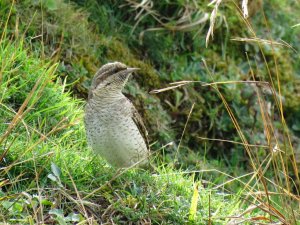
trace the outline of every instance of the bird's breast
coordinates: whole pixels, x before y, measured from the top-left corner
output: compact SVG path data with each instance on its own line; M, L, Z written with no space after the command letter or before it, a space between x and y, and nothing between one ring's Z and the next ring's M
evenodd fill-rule
M111 104L95 108L91 105L86 106L85 123L88 141L94 151L103 157L111 164L120 167L127 167L141 159L146 157L148 153L148 150L144 140L132 118L128 110L124 109L124 105Z

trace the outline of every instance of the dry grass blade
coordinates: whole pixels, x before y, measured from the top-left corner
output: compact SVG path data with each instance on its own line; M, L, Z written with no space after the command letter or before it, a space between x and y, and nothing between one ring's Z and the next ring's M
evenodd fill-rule
M291 136L284 117L282 98L274 97L275 102L281 118L281 122L283 127L283 134L285 137L285 146L286 150L291 152L290 162L291 162L296 179L296 183L300 183L299 173L296 160L295 155L292 144ZM278 90L278 96L282 96L281 91L280 72L278 68L278 59L275 53L273 42L274 42L272 38L270 38L271 42L270 43L273 59L275 66L275 75L272 73L268 63L268 61L264 53L262 46L260 42L258 42L258 46L262 55L269 78L269 82L271 83L271 90ZM287 163L289 163L285 161L286 156L279 154L278 159L273 161L273 165L275 170L284 170L284 175L285 181L283 181L279 175L275 172L275 178L277 182L281 184L281 186L287 186L290 193L290 182L288 181L288 177L286 177L288 168ZM256 36L251 24L247 20L243 20L251 32L254 37ZM266 129L267 133L269 130L273 131L274 129L272 125L270 127L268 124L268 118L266 119L267 123L264 122L264 126L268 129ZM268 33L271 33L268 22L263 12L263 17L267 30L268 28ZM284 205L290 206L289 205L288 199L281 199ZM237 5L235 4L238 10L241 11ZM262 110L262 117L264 113L263 112L264 110ZM275 139L277 143L277 139L275 135ZM291 217L295 220L294 216ZM268 134L268 138L271 136ZM290 208L292 211L294 209Z
M244 143L235 141L220 139L210 138L200 137L196 137L202 140L216 141L225 142L236 144L242 145L246 145ZM264 145L248 144L249 147L253 147L266 148L270 148L270 146Z
M16 139L17 139L17 136L15 137L14 138L10 143L8 147L5 147L5 149L1 155L0 158L0 162L2 162L2 161L11 147Z
M73 178L72 177L69 171L67 166L66 165L64 161L64 164L68 175L71 181L73 186L76 193L77 198L78 198L79 203L78 205L76 201L76 203L85 216L85 218L88 218L89 217L86 210L83 202L79 192L78 191L78 190ZM90 222L89 224L91 224Z
M210 37L213 38L213 34L214 26L216 20L218 8L222 1L223 0L216 0L209 4L215 4L215 6L211 14L210 19L210 26L206 36L206 48L208 45Z
M151 94L155 94L163 92L170 90L175 89L179 87L183 86L188 83L182 83L184 84L180 84L169 87L164 88L150 91L149 93Z
M187 21L183 24L177 25L173 25L171 22L170 24L166 23L161 23L162 27L150 28L143 31L140 35L143 37L145 32L150 31L166 30L175 31L183 31L181 32L190 31L196 29L199 25L204 23L208 20L209 16L207 13L203 13L205 14L200 18L194 21Z
M48 138L46 137L48 137L56 132L57 132L73 125L72 123L64 123L69 120L67 119L69 118L63 118L62 120L58 122L58 124L51 129L47 134L43 135L41 135L41 137L27 149L15 159L15 161L11 163L10 164L9 166L5 167L5 170L8 171L13 167L17 165L21 164L27 161L34 160L32 159L31 159L19 162L19 159L23 157L29 152L42 142ZM49 153L36 157L38 158L46 156L50 156L55 152L49 152Z
M248 182L244 187L250 193L249 197L255 199L261 203L260 209L270 214L270 216L276 217L280 222L286 222L285 216L271 204L270 200L269 191L266 182L266 178L264 175L268 170L272 164L271 164L273 156L272 151L275 147L273 146L279 146L275 134L274 128L270 125L272 122L267 112L265 112L265 103L261 95L261 91L258 90L258 85L262 85L264 89L266 87L271 89L271 94L276 95L272 85L268 82L260 81L254 81L228 81L214 82L206 84L202 84L202 86L211 86L217 91L225 106L230 116L243 143L239 142L231 142L236 144L240 144L244 146L249 157L252 166L254 171L251 178ZM233 83L257 84L252 86L256 88L256 90L260 105L260 107L264 124L269 124L266 128L268 140L268 145L252 145L248 143L243 134L235 116L229 106L223 95L219 92L217 85L224 84L235 84ZM258 162L254 152L249 148L254 147L262 147L268 149L272 152L266 156L265 160L261 164ZM197 82L195 81L180 81L169 84L173 86L153 91L152 93L157 93L170 90L188 84ZM262 191L253 191L254 187L259 187L261 184L264 190L264 195L259 196L254 194ZM275 145L270 145L270 140L273 135L277 144ZM263 219L262 217L252 217L251 221ZM255 184L252 186L249 185L256 179ZM283 196L283 193L278 193L279 196ZM264 196L267 200L267 203L262 197ZM286 175L286 171L283 171L285 177ZM277 151L276 153L280 152L283 153L282 151ZM218 141L224 141L223 139ZM232 180L238 180L237 178ZM291 193L288 190L287 193ZM205 62L204 63L207 69Z
M228 223L229 225L242 224L247 221L252 221L256 223L257 224L259 220L268 221L267 225L268 224L287 224L286 221L286 219L280 212L270 205L266 205L265 203L262 203L258 205L251 205L243 212L237 216L231 217L228 218L232 218ZM246 218L242 216L246 216L244 215L249 214L255 210L257 209L261 209L263 211L273 215L276 218L281 222L277 223L273 220L264 216L258 216Z
M24 116L24 113L23 113L29 102L35 93L35 92L39 86L42 80L42 77L40 77L37 81L32 89L23 103L19 109L17 113L12 120L7 129L4 133L0 138L0 144L5 140L12 131L14 128Z
M195 83L200 83L202 87L209 86L210 86L222 84L239 84L237 83L252 84L265 85L269 87L270 87L269 83L268 82L258 81L254 81L248 80L250 81L222 81L209 83L205 83L200 81L182 81L174 82L170 83L171 86L169 87L153 90L148 93L153 94L155 94L171 90L188 84Z
M242 2L242 6L243 14L244 18L247 18L249 14L248 13L248 0L243 0Z
M185 133L188 122L193 111L195 105L195 101L193 104L194 105L192 105L187 118L186 122L184 126L184 128L182 132L180 140L176 151L175 160L178 160L178 157L179 151L183 137Z
M287 47L291 49L296 52L297 52L292 46L287 43L283 41L282 40L282 44L281 42L277 42L272 40L268 40L255 37L253 38L243 38L238 37L230 39L234 41L246 42L250 42L266 44L270 45L279 46Z
M161 27L152 27L145 30L140 33L139 39L141 43L145 33L145 32L166 30L173 31L178 31L185 32L193 30L198 29L200 25L205 24L209 17L209 13L204 13L202 9L198 5L197 3L193 2L188 2L182 6L182 9L180 10L171 17L167 17L164 15L160 15L157 11L153 10L154 2L150 0L144 0L140 2L131 0L126 0L127 4L124 4L119 7L123 7L128 5L135 10L137 14L136 14L135 18L136 22L131 31L131 35L132 34L140 22L148 16L153 17L158 23Z
M143 12L146 11L148 14L157 15L159 14L153 10L152 9L154 4L153 3L151 0L143 0L140 2L135 1L131 0L126 0L127 4L131 6L131 7L137 11L138 10L140 10L137 15L136 15L134 19L137 20L141 17ZM124 5L120 5L120 7L123 7L127 5L125 3Z
M269 83L268 82L258 81L254 81L248 80L250 81L225 81L213 82L201 85L204 86L211 86L221 84L236 84L240 83L251 84L256 84L265 85L269 86Z
M294 28L300 26L300 23L296 24L291 27Z
M98 208L100 207L99 205L92 202L81 200L83 199L78 200L75 198L73 193L69 190L60 188L61 189L53 189L50 191L54 191L61 195L69 201L75 204L77 209L78 207L79 211L81 211L83 206L85 213L87 213L88 207L94 207ZM98 221L101 221L102 220L98 217L100 216L98 213L94 212L91 210L89 210L89 215L85 214L85 222L81 224L95 224L95 219L96 217ZM59 198L61 198L60 196ZM91 214L93 215L90 215Z
M178 81L170 83L170 85L176 85L183 84L183 85L191 83L204 83L200 81L186 81L182 80L184 81Z
M32 161L39 158L41 159L44 158L49 157L49 158L54 155L54 152L52 151L38 156L34 158L30 158L22 161L16 162L11 163L11 164L6 167L1 167L0 171L2 170L7 172L8 171L13 167L18 165L23 164L27 162Z
M266 178L267 181L272 185L277 188L281 191L283 192L278 192L278 195L281 195L288 196L299 202L300 202L300 196L298 192L297 194L299 195L294 194L289 191L284 187L281 186L277 184L273 181L270 179ZM295 185L296 187L296 184Z
M6 34L8 23L10 19L11 15L13 12L14 7L15 3L15 1L13 0L10 7L9 13L7 19L3 28L3 31L1 36L0 43L2 43L6 35Z

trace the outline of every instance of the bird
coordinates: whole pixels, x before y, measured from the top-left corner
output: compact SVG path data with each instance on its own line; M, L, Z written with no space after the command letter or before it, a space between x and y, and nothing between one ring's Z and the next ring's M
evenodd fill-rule
M84 121L87 138L88 143L94 151L107 161L111 165L117 168L140 167L147 167L149 160L149 152L148 135L147 130L139 113L132 103L122 92L123 89L132 73L140 69L138 68L131 68L120 62L112 62L104 65L97 71L92 80L85 109Z

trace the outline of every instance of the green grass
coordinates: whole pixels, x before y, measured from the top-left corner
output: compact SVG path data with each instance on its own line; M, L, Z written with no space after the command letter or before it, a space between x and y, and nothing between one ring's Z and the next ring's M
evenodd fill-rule
M237 193L228 192L221 183L220 188L215 188L215 181L201 179L202 175L210 173L203 171L174 170L161 161L157 163L160 167L154 172L135 169L124 171L114 179L116 171L91 152L86 146L84 130L82 122L82 107L83 103L70 97L68 93L63 93L63 86L60 82L53 83L55 67L29 54L23 47L21 42L14 42L3 40L0 53L2 69L1 104L1 123L1 133L4 134L9 122L16 116L20 118L13 126L9 136L2 139L2 145L7 151L1 163L1 196L0 200L1 220L8 223L36 224L40 222L66 224L76 221L90 224L102 221L108 222L112 219L117 224L130 222L139 223L150 221L154 224L183 224L187 223L198 224L206 224L209 220L215 224L224 224L230 215L239 215L248 204L242 204L242 200L247 198L244 191ZM193 192L198 192L199 197L193 200L197 204L196 212L190 216ZM15 112L26 100L27 96L31 96L23 112ZM29 94L36 84L37 88L34 95ZM250 212L253 216L259 212ZM221 174L220 170L215 173Z
M2 147L6 150L1 163L1 190L0 207L1 221L9 223L36 224L40 222L45 223L53 222L63 224L74 221L109 221L112 214L114 223L130 221L135 222L151 221L155 224L188 223L190 205L195 183L193 176L163 166L153 174L147 171L135 169L126 171L114 180L110 181L116 172L113 168L108 166L87 148L84 130L82 122L82 107L83 103L70 97L68 93L63 93L64 87L61 82L54 82L56 65L51 66L25 51L21 42L15 41L2 40L0 53L2 69L1 74L2 83L1 88L1 119ZM202 224L209 219L209 197L211 198L210 207L211 213L218 212L210 219L215 222L226 221L225 217L237 210L237 197L209 188L204 188L200 181L198 185L199 191L198 209L196 215L198 223ZM5 131L11 127L9 135L4 137ZM97 187L101 189L89 196ZM16 118L14 124L8 124ZM23 107L23 111L15 111ZM34 93L30 94L34 87Z
M127 171L116 179L107 184L117 171L108 166L92 153L86 146L84 130L82 122L82 102L71 98L68 93L63 93L63 87L59 82L53 83L55 69L56 65L52 66L31 55L22 47L22 43L3 40L0 51L2 68L1 103L1 133L4 134L8 123L16 116L22 117L13 126L9 135L2 140L2 145L7 151L1 163L1 199L0 208L2 216L1 220L9 223L36 224L40 222L44 223L52 221L62 224L76 220L85 221L110 220L111 214L115 215L113 222L118 223L129 221L136 222L151 221L156 224L183 223L188 223L189 210L195 183L192 177L164 166L153 174L143 170L133 170ZM209 219L209 196L211 200L211 213L218 212L211 219L216 222L225 221L225 216L230 214L237 210L236 197L209 188L205 188L199 183L199 193L198 210L196 215L200 225ZM22 112L15 112L16 108L23 104L36 83L37 88ZM98 188L102 189L83 200L91 192Z

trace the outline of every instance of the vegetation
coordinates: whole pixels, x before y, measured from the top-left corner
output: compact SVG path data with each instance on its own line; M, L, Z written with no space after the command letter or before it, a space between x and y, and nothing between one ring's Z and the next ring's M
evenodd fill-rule
M71 2L60 0L15 1L1 0L0 5L0 81L0 221L6 224L206 224L251 224L256 222L268 224L299 224L300 216L299 188L300 140L300 103L299 12L299 5L290 1L249 1L243 9L240 1L215 1L211 3L203 1L133 1L75 0ZM125 91L127 96L134 102L145 121L150 134L153 171L132 168L116 171L87 147L83 121L83 110L90 80L99 67L109 61L121 61L131 66L141 68L140 73L131 80ZM248 8L248 18L244 15Z

